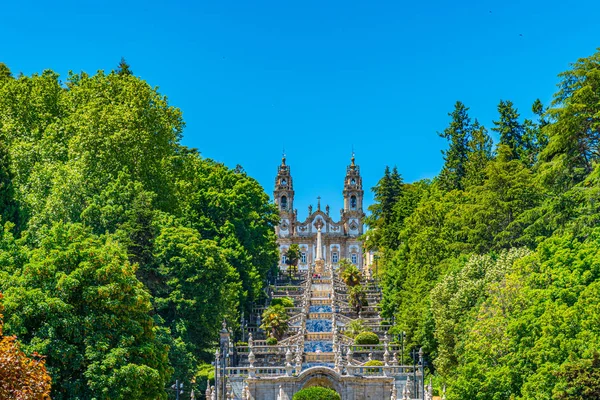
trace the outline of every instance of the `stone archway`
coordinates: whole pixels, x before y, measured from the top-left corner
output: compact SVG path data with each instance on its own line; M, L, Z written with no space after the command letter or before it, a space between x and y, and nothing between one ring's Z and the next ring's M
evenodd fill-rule
M336 389L330 380L324 377L320 376L315 376L311 378L305 383L304 384L301 389L309 388L314 386L323 387L334 390Z
M340 375L332 369L327 367L312 367L302 372L298 377L298 389L302 389L317 386L325 387L333 390L340 394L342 394L340 382Z

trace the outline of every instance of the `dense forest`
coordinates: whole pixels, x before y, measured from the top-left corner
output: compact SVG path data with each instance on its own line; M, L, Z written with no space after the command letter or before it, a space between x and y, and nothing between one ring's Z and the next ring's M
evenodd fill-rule
M115 71L92 75L71 73L64 83L54 71L15 77L5 65L0 63L0 288L4 317L0 327L0 369L5 379L0 385L0 397L15 398L14 385L27 386L30 399L48 395L50 378L52 399L165 399L175 378L182 382L188 391L203 362L210 362L223 318L236 331L244 308L263 296L262 288L278 257L273 230L279 216L262 187L239 167L234 170L201 156L198 151L180 144L184 124L180 110L170 105L160 92L132 74L130 67L123 60Z
M384 291L383 314L395 323L394 332L400 339L404 331L408 349L423 346L437 389L446 385L448 399L557 399L600 399L600 52L573 63L571 69L559 75L558 90L547 110L539 100L532 105L532 119L523 119L512 101L500 100L492 129L499 138L495 147L486 127L470 116L464 103L457 102L450 115L450 124L440 135L449 142L443 154L444 166L437 178L406 184L395 168L387 170L374 188L376 203L370 207L368 247L379 250L381 259L379 269Z

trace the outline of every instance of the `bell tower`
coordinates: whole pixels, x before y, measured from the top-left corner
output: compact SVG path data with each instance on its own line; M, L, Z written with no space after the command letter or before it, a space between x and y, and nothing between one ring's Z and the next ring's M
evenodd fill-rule
M280 215L280 224L277 230L277 235L280 237L285 237L290 235L293 230L292 223L293 225L295 211L293 207L294 197L293 183L290 171L290 167L286 165L285 153L282 158L281 164L278 168L278 172L275 181L275 186L273 194L275 204L277 205Z
M362 188L362 179L360 175L360 168L355 163L355 157L353 152L351 160L351 165L348 166L345 178L343 194L344 200L344 208L342 212L346 230L351 235L361 235L363 232L363 220L364 216L363 207L363 198L364 192Z

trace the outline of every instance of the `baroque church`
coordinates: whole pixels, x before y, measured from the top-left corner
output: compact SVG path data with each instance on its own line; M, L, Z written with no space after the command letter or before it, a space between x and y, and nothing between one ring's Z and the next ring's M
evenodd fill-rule
M341 259L347 259L362 270L364 265L362 243L359 238L363 233L363 220L365 215L363 211L363 198L362 179L360 175L360 168L355 163L354 154L351 159L351 163L347 168L342 195L344 200L338 222L331 216L329 205L322 211L319 197L316 210L309 206L307 218L303 221L297 221L298 212L294 207L294 190L291 172L284 155L275 180L274 197L275 203L278 207L280 215L280 223L276 230L277 240L280 253L279 268L284 271L287 267L286 258L286 252L290 245L297 244L300 249L300 257L297 268L301 271L305 271L316 261L317 257L322 257L326 263L337 267ZM317 252L317 234L320 229L321 235L321 251Z

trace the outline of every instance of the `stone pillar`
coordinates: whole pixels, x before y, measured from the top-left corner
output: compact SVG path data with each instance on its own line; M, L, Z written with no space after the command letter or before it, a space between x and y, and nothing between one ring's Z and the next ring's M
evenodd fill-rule
M324 264L325 264L322 253L322 238L321 229L323 225L321 221L319 220L316 225L317 229L317 235L316 254L315 269L315 273L323 275L324 271Z

